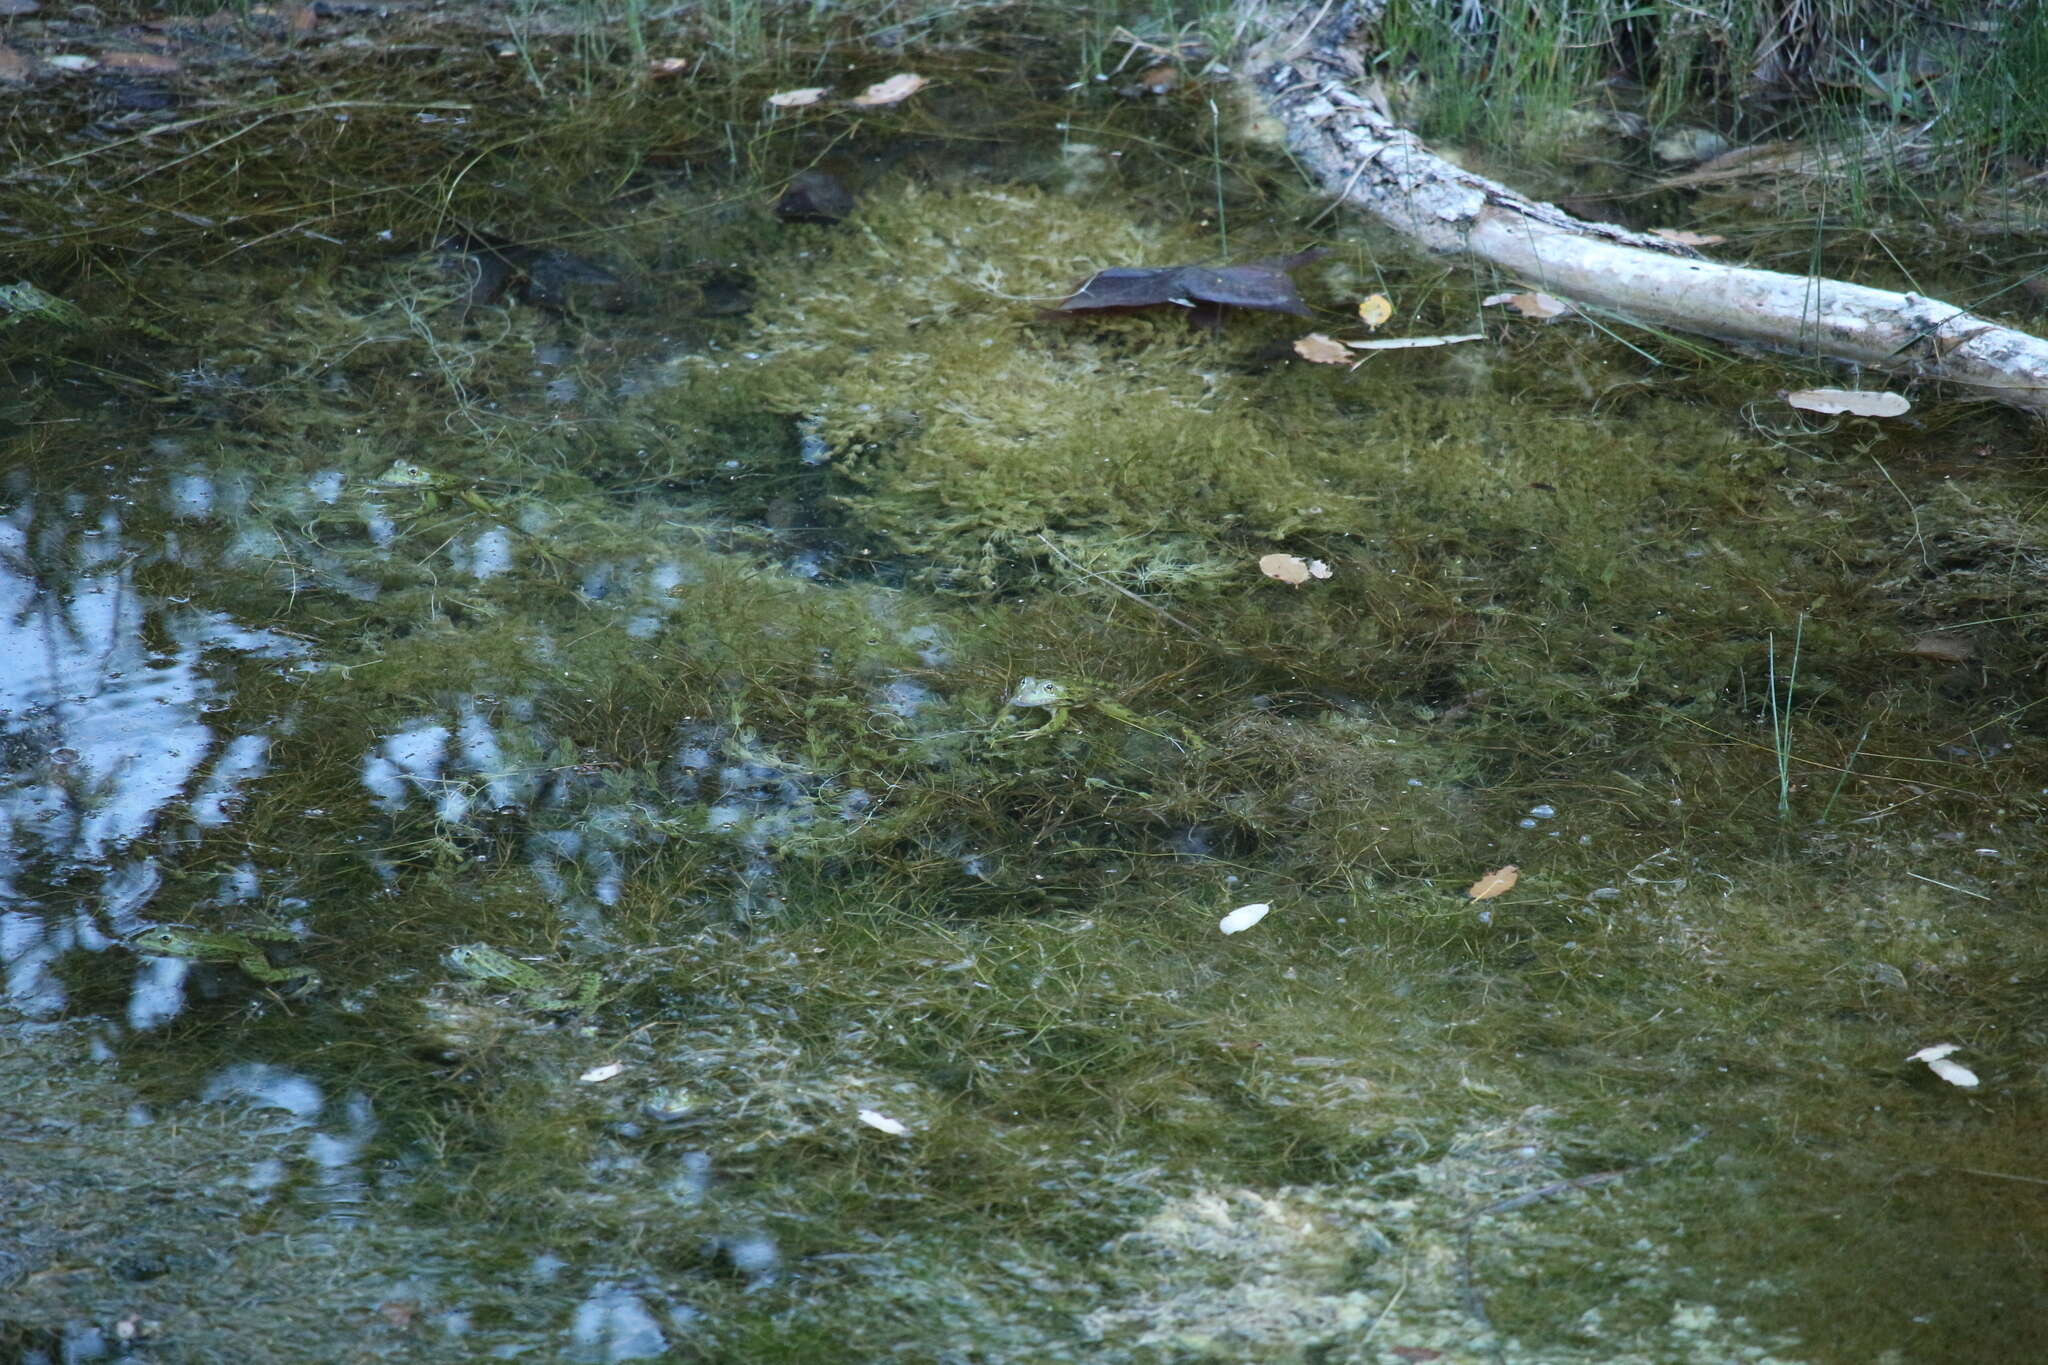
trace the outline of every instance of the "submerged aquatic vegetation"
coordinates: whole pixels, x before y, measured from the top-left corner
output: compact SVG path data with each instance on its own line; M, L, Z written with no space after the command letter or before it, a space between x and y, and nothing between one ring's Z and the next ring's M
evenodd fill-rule
M719 1359L1379 1360L1395 1348L1536 1360L1872 1358L1924 1327L1964 1354L2043 1305L2014 1285L2003 1320L1913 1292L1929 1272L2003 1286L2024 1227L2048 951L2029 919L2042 790L2036 657L2047 619L2034 437L2005 416L1917 406L1948 428L1768 429L1750 405L1784 376L1569 320L1450 353L1377 355L1354 372L1296 364L1284 319L1245 317L1208 336L1173 318L1041 319L1074 282L1115 261L1212 259L1213 121L1084 86L1015 120L1016 92L951 69L894 130L776 121L760 97L808 75L760 72L692 108L684 141L729 120L723 163L605 180L658 136L647 111L591 101L507 147L461 220L606 259L641 290L621 313L478 301L425 231L389 256L234 256L150 285L197 339L159 354L124 332L103 361L176 397L143 413L37 425L2 528L9 607L50 646L5 723L9 754L40 754L6 784L10 996L83 1082L34 1088L93 1171L91 1229L122 1226L145 1191L206 1185L156 1216L171 1242L237 1217L236 1300L288 1306L234 1320L182 1261L149 1288L191 1348L284 1358L311 1339L470 1359L487 1349L596 1356L624 1341ZM1347 315L1369 287L1426 330L1465 331L1498 281L1447 278L1369 233L1336 226L1301 286L1310 307ZM243 942L210 974L105 951L138 918L218 934L276 913L321 987L286 998L235 964L286 970ZM1246 146L1228 189L1233 257L1295 251L1310 231L1278 160ZM779 223L773 189L813 154L863 166L860 199L836 226ZM40 1324L125 1313L133 1280L48 1274L8 1310ZM161 778L84 724L150 697L190 762ZM53 1157L26 1215L43 1241L113 1269L114 1239L68 1229ZM1968 1046L1968 1093L1904 1060L1937 1037ZM181 1121L136 1125L117 1157L103 1118L137 1102ZM744 277L744 313L705 307L711 263ZM932 132L928 102L1008 149ZM629 202L598 213L576 187L630 181ZM1273 556L1329 569L1296 585L1260 571ZM254 1250L338 1247L313 1268Z

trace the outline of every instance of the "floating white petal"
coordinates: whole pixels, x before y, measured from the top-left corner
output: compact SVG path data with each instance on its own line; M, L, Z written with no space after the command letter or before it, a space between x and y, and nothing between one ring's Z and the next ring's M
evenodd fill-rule
M1227 935L1235 934L1250 928L1262 920L1270 911L1270 903L1254 903L1239 907L1223 917L1219 924L1220 931Z
M1924 1062L1939 1077L1953 1085L1963 1088L1975 1088L1980 1082L1975 1073L1959 1063L1947 1060L1950 1055L1959 1050L1960 1044L1946 1043L1928 1046L1911 1055L1908 1059Z
M895 1136L905 1136L911 1131L906 1125L873 1109L861 1109L858 1114L859 1121L865 1125L887 1134Z
M626 1066L620 1063L609 1063L588 1070L580 1075L578 1079L583 1083L601 1083L612 1079L625 1072Z

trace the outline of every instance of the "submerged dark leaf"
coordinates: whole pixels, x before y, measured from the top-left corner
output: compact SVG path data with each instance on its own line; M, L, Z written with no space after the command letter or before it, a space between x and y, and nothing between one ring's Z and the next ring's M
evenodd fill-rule
M1288 272L1320 257L1324 253L1317 248L1284 258L1215 268L1196 266L1150 267L1115 267L1099 271L1054 310L1064 312L1104 309L1131 309L1171 304L1195 310L1204 305L1225 305L1306 316L1310 314Z
M783 221L825 223L836 223L850 215L856 206L854 196L835 175L809 168L796 173L783 193L774 204L773 212Z
M439 244L441 255L450 268L467 274L472 286L463 304L463 312L500 302L515 281L521 285L517 296L528 305L558 312L569 311L573 304L587 304L609 312L621 311L630 304L631 290L614 271L593 259L563 250L529 245L494 234L458 226L457 231Z

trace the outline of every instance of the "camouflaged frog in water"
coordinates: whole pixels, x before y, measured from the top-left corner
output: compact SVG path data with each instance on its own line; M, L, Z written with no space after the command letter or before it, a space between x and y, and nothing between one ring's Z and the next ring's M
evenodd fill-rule
M237 968L251 978L269 984L297 982L289 994L303 994L319 985L319 977L308 968L274 965L262 944L269 942L294 942L298 935L281 927L259 926L230 931L202 931L178 926L162 925L143 930L127 939L127 946L141 954L179 958L213 966Z
M553 972L512 957L487 943L474 943L454 946L446 955L447 964L468 979L489 986L496 986L517 996L524 1007L542 1011L586 1012L598 1002L602 979L594 970L580 973Z

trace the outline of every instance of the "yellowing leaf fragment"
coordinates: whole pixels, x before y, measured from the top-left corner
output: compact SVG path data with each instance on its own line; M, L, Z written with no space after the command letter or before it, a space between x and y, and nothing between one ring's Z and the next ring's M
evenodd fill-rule
M1364 298L1357 306L1358 316L1367 328L1375 330L1391 318L1393 310L1391 302L1386 295L1377 293Z
M1518 865L1506 865L1481 877L1467 891L1468 897L1474 901L1488 900L1503 895L1515 886L1519 877Z
M1344 344L1324 334L1313 333L1294 341L1293 347L1297 355L1313 363L1349 365L1354 362L1350 352Z
M871 85L860 95L853 98L852 103L864 107L881 107L896 104L916 93L929 83L926 78L912 73L900 73L881 82Z

